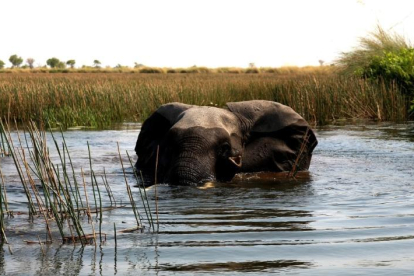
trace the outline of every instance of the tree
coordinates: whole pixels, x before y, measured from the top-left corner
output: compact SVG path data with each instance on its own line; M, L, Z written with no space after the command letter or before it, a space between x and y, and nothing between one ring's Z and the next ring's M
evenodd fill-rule
M61 69L65 69L66 68L66 64L63 62L61 61L60 60L56 66L56 68Z
M94 60L94 67L96 68L100 68L101 62L98 60Z
M324 60L318 60L318 61L321 67L322 66L324 65Z
M0 62L0 69L3 69L5 64L1 59Z
M32 58L28 58L26 61L26 62L31 70L32 69L33 69L34 66L33 65L35 60Z
M48 59L46 63L48 65L52 68L58 67L57 66L60 62L60 60L54 57L49 59Z
M18 55L14 55L10 56L9 60L12 64L13 69L14 67L18 67L22 64L23 60L22 58L17 56Z
M75 64L75 60L71 59L73 60L69 60L65 63L68 65L73 69Z

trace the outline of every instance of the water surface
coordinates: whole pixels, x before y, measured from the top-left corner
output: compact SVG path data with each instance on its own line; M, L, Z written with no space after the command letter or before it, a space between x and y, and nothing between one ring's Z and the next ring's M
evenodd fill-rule
M135 220L127 197L124 179L118 156L116 142L119 142L122 154L127 151L135 158L133 150L139 130L139 125L124 125L121 129L104 131L72 130L64 133L78 174L82 166L88 175L88 158L86 140L90 143L95 171L100 174L105 167L111 187L119 205L123 204L127 206L104 213L103 228L107 235L107 242L100 246L63 245L57 241L50 245L44 245L43 252L39 244L26 244L25 240L35 240L46 235L42 219L28 220L25 198L11 158L0 158L2 171L5 175L10 208L14 210L15 218L6 218L6 231L13 255L6 244L0 252L0 274L49 275L53 274L82 275L191 275L195 274L210 275L216 274L231 275L240 274L259 275L275 273L293 275L412 275L414 265L414 124L383 124L328 126L317 130L318 143L309 173L299 174L296 180L286 180L283 175L262 174L238 176L231 184L210 183L202 187L173 187L159 184L157 191L159 198L159 234L154 234L147 230L142 233L118 233L116 248L113 233L113 223L120 230L133 227ZM134 178L129 167L127 173L128 184L134 186ZM151 187L146 191L153 200L155 188ZM134 198L139 199L138 188L133 188ZM104 204L109 205L107 198Z

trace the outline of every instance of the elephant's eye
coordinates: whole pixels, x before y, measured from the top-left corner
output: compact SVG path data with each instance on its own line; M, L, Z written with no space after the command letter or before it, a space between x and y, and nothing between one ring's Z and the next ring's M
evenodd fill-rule
M222 144L221 147L220 152L222 156L228 156L231 150L231 147L229 143L226 142Z

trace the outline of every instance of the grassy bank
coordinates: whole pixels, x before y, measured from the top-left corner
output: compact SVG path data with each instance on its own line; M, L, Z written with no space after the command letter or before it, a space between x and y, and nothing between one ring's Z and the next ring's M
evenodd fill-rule
M383 84L379 81L367 81L357 78L340 76L328 70L316 73L311 72L275 74L234 74L228 73L206 74L125 74L98 73L46 74L0 74L0 116L19 121L42 121L49 120L52 125L105 127L115 122L130 121L142 121L161 104L176 101L191 104L224 106L225 102L257 99L274 100L290 106L308 120L317 124L325 124L334 120L345 118L362 118L397 121L407 119L407 99L402 96L396 87Z
M88 73L99 73L97 74L118 73L149 74L151 73L162 74L195 74L193 73L210 74L224 73L235 74L274 74L278 75L293 74L322 74L334 71L333 67L325 66L317 66L319 67L312 66L302 67L290 66L273 68L275 67L251 67L247 68L233 67L222 67L216 68L198 67L196 66L184 68L154 67L148 67L144 66L136 68L133 68L125 66L119 67L107 67L103 68L97 67L67 68L51 68L47 67L25 68L20 67L0 69L0 74L17 74L21 73L32 74L49 74L60 73L65 74Z

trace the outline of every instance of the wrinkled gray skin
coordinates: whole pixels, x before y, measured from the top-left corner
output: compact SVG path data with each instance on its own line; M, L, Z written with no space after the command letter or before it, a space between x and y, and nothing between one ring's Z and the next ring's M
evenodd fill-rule
M256 100L255 101L237 102L228 103L225 109L213 107L188 105L180 103L171 103L163 105L144 122L136 144L135 150L138 156L136 168L142 171L148 184L154 183L157 152L158 148L157 182L178 185L191 185L211 181L230 181L238 172L253 172L268 171L272 172L291 171L293 164L297 163L297 170L308 170L313 150L317 144L316 137L306 121L290 107L275 102ZM296 162L298 154L300 161Z

